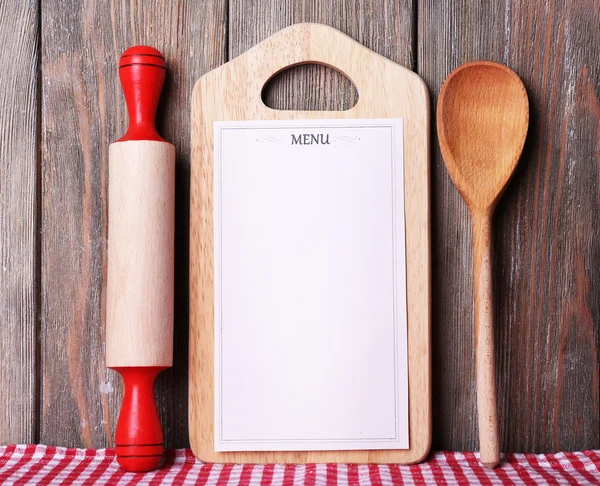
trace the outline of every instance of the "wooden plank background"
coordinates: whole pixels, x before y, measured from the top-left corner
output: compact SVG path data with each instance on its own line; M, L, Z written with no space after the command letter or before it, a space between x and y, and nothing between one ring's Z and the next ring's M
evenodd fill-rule
M451 70L468 60L487 59L507 64L522 77L529 92L532 122L523 159L498 208L495 220L495 302L501 443L504 451L550 451L600 448L600 236L600 67L598 60L600 5L597 1L502 0L497 2L440 0L317 0L160 0L122 2L33 0L0 3L0 38L2 42L0 84L0 260L0 443L37 442L66 446L95 447L111 446L122 390L118 375L104 368L104 312L106 268L106 174L108 145L122 134L128 122L116 67L122 50L143 42L162 50L170 68L159 114L160 132L177 146L175 368L161 375L156 389L168 447L187 447L187 284L190 93L195 80L283 27L304 20L332 25L375 51L420 73L431 89L433 114L441 83ZM438 149L432 121L433 373L434 449L477 450L473 351L470 217L448 176ZM284 72L265 87L264 102L278 109L347 109L357 98L349 80L325 67L303 66Z
M36 0L16 2L0 2L0 63L3 67L0 76L0 125L2 132L0 140L0 399L0 442L29 442L35 440L38 426L37 373L38 364L36 342L39 275L38 252L38 164L39 92L38 85L39 51L39 10Z
M431 0L419 3L419 43L417 69L430 88L434 105L443 81L450 71L469 60L486 59L507 64L523 78L530 99L530 127L523 157L497 209L495 217L495 283L496 357L501 443L506 451L553 451L600 447L599 369L600 345L600 274L597 269L600 246L599 182L600 126L598 46L600 42L600 3L594 1L558 2L544 0L507 2L457 2L453 0ZM433 136L432 183L433 204L434 316L434 442L460 449L472 449L476 443L474 350L469 327L472 321L471 234L469 213L447 174L436 142Z

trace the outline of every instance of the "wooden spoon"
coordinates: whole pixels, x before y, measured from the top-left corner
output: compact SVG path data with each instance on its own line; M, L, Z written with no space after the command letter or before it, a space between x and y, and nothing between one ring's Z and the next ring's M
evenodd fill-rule
M498 435L494 362L494 350L491 233L492 215L497 202L517 164L523 148L528 129L529 105L525 87L517 75L507 67L496 63L480 61L464 64L452 72L445 81L440 92L437 110L437 128L441 151L449 173L471 212L473 237L474 313L478 414L480 449L480 460L487 468L494 468L500 461Z

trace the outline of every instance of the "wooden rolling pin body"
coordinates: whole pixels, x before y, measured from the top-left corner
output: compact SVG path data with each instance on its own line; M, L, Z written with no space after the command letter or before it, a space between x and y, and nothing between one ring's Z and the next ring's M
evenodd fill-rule
M175 153L174 146L162 139L155 129L154 120L166 72L165 62L160 52L150 47L139 46L126 50L120 59L119 72L131 123L125 136L109 147L109 208L106 334L106 365L120 373L124 380L125 391L115 435L115 449L118 463L128 471L141 472L153 469L160 464L164 450L163 434L154 394L154 381L159 372L172 366L173 340Z
M106 362L108 367L154 366L171 367L173 352L173 284L175 168L175 153L172 144L154 141L125 141L111 144L109 155L109 245L108 260Z

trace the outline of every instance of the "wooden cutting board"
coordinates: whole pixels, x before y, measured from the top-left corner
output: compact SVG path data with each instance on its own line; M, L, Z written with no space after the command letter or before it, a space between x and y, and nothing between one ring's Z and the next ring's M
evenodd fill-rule
M428 453L431 441L431 411L430 318L431 313L429 163L429 104L427 87L420 77L411 71L373 52L333 28L318 24L298 24L282 30L235 59L201 77L193 89L192 110L190 213L190 335L189 428L191 448L201 461L226 463L292 463L325 462L367 463L413 463L422 460ZM403 450L275 452L214 452L214 334L213 147L213 121L316 119L335 118L404 118L404 159L406 246L410 449ZM340 71L353 81L359 93L359 101L352 109L345 111L284 111L267 108L261 98L262 89L269 79L286 68L303 63L323 64Z

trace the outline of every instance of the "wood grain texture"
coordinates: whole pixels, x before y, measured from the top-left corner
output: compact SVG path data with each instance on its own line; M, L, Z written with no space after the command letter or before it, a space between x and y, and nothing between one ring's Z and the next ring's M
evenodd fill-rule
M530 103L530 130L521 162L497 208L493 238L495 249L494 268L497 376L501 448L505 451L550 451L598 448L600 444L599 365L600 276L597 264L600 208L598 156L600 152L598 87L600 80L596 49L600 39L600 5L593 1L572 2L548 1L461 2L429 0L419 2L418 38L418 70L435 94L446 76L461 63L473 60L490 60L506 64L517 72L527 87ZM434 448L477 449L473 341L470 328L473 319L471 275L470 220L465 206L445 170L439 151L434 150L432 170L434 313L433 317L434 353Z
M126 112L115 66L123 49L142 41L161 49L167 58L169 73L158 119L161 134L177 146L175 368L159 375L157 391L168 446L187 446L187 251L189 139L189 107L193 83L202 75L291 23L303 21L323 22L336 27L376 52L419 72L435 97L444 78L458 65L472 59L490 59L510 65L524 80L531 100L531 127L522 161L501 202L494 221L496 352L501 445L505 451L545 451L600 447L599 363L600 349L600 268L598 264L600 119L598 50L600 17L598 1L510 0L495 2L441 0L312 0L205 0L159 0L119 2L42 0L39 14L37 1L0 2L0 37L3 41L0 110L4 138L0 148L0 252L7 271L0 271L2 338L0 342L0 442L30 442L40 425L44 443L99 447L110 444L121 394L121 379L103 366L102 300L105 275L106 175L108 145L122 135L126 126ZM434 449L475 450L477 446L474 351L472 331L471 234L469 214L445 170L432 132L433 339ZM275 108L310 109L350 108L356 99L348 80L320 66L301 66L276 77L265 90L265 100ZM36 398L42 401L42 414L36 422L34 398L36 278L36 233L43 239L42 259L42 381ZM36 229L35 177L41 178L43 222ZM41 146L35 147L35 107L43 102ZM37 15L44 19L41 52L36 48ZM36 86L36 64L41 56L43 97ZM35 150L40 150L44 169L35 174Z
M480 461L488 468L495 468L500 462L495 373L493 283L492 258L492 218L496 205L519 161L524 145L529 123L529 104L525 88L519 77L504 65L487 61L474 61L460 66L447 77L439 93L437 112L437 131L440 147L448 172L471 213L473 240L473 260L474 328Z
M38 193L37 188L38 166L38 57L39 11L37 1L0 2L0 62L3 67L0 76L0 125L2 129L0 144L0 400L0 444L19 442L33 442L36 438L37 389L36 376L37 359L36 355L38 274L37 245Z
M190 202L190 439L192 450L201 460L209 462L278 463L302 462L411 463L420 461L428 453L431 440L430 379L430 331L429 162L428 138L429 128L429 104L427 88L419 77L409 70L369 50L333 28L320 24L302 23L282 30L227 64L205 75L195 84L192 105L192 146ZM344 118L389 118L407 119L404 126L406 257L410 449L404 450L277 452L214 452L214 281L213 172L214 152L214 121ZM308 62L335 67L354 81L361 97L356 106L346 111L286 111L268 109L261 100L261 89L271 76L289 66Z
M173 363L174 227L175 177L175 150L173 145L160 141L132 140L111 144L109 149L108 214L108 252L106 322L106 365L112 368L124 366L152 366L171 367Z
M500 455L497 410L497 392L495 366L493 287L493 278L492 263L493 259L492 244L492 213L484 214L471 211L473 242L473 250L474 338L476 363L477 409L479 448L481 463L488 468L493 469L500 463Z
M334 0L261 0L249 2L244 0L231 0L229 11L229 56L234 58L274 33L294 23L307 22L323 23L340 30L370 49L409 68L414 68L415 50L414 37L416 25L412 0L383 1L379 0L363 0L355 2L345 2ZM281 73L268 83L263 93L264 102L271 108L297 110L345 110L351 108L357 100L357 93L352 88L352 83L338 72L322 66L307 65L292 68Z
M166 58L168 73L157 120L158 132L176 146L176 253L175 342L174 367L160 374L156 388L167 448L187 446L187 244L189 177L189 108L193 82L203 73L225 62L225 1L199 1L89 2L42 0L42 72L43 84L42 189L43 193L42 238L42 385L41 442L66 446L102 447L113 444L114 429L122 395L121 381L117 374L104 368L104 310L106 273L107 181L108 146L125 132L127 114L117 72L117 63L122 52L131 45L148 44L160 50Z

